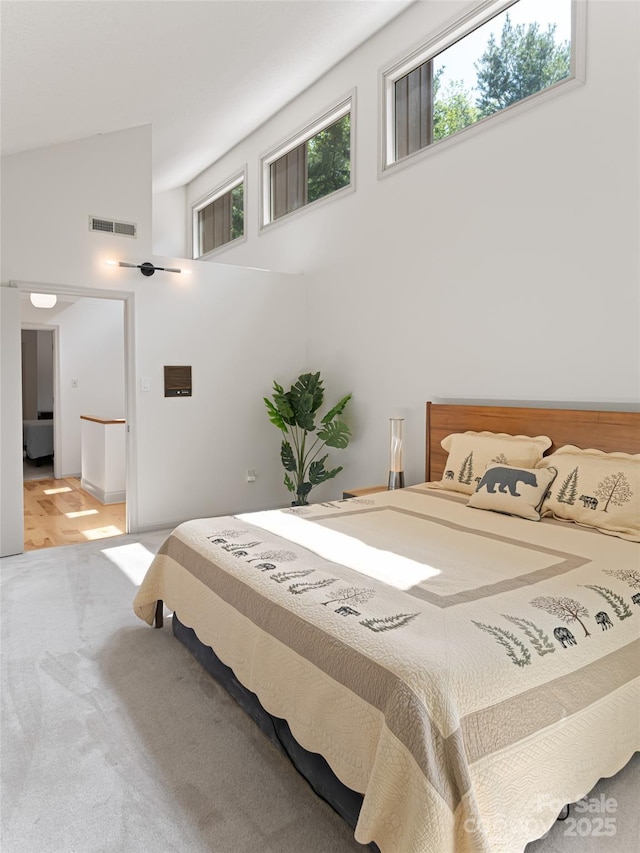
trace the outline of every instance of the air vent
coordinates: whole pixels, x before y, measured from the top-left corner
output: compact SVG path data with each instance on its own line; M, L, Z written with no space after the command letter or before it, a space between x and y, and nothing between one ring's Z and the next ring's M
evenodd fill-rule
M136 237L136 224L89 216L89 229L95 232L110 233L122 236Z
M131 223L114 222L114 233L119 234L125 236L136 237L136 228L135 224Z

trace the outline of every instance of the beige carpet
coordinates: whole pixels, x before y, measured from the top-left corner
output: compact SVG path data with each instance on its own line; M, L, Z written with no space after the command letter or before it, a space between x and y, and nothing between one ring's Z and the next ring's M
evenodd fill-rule
M160 532L37 551L0 561L0 586L2 610L2 799L0 847L3 853L170 853L346 853L366 850L354 841L350 828L313 792L243 711L200 667L166 628L157 632L137 621L131 609L136 583L166 533ZM616 801L613 813L570 812L574 822L557 823L546 838L529 845L526 853L635 853L640 832L638 805L640 789L639 755L616 778L601 781L591 796ZM595 817L615 818L606 825L612 836L594 835Z

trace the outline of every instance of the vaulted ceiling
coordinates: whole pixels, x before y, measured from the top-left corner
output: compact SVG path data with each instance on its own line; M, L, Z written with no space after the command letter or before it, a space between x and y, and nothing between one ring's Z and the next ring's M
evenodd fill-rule
M152 125L154 192L186 184L408 6L412 0L2 0L0 7L1 68L1 142L4 155L146 124Z

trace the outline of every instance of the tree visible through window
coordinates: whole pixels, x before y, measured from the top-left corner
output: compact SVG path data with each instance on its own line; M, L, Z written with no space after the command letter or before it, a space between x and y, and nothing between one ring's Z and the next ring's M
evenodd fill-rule
M541 24L541 0L520 0L507 10L496 16L394 82L395 130L395 160L400 159L434 142L457 132L570 76L571 72L571 39L563 37L570 32L571 0L555 0L553 6L547 6L553 19Z
M271 221L350 185L351 180L350 125L350 112L343 116L270 164Z
M321 131L307 142L307 172L308 202L310 203L350 184L351 173L350 152L350 113L329 127Z

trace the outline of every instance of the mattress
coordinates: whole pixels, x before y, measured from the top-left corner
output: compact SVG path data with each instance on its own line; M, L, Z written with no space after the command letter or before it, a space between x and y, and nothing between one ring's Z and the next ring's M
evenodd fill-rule
M640 746L638 707L640 679L640 600L632 585L637 575L639 545L555 520L534 522L467 507L464 495L430 491L425 485L345 501L188 522L175 529L155 558L133 602L136 615L152 624L157 600L163 600L219 657L270 714L286 720L296 740L307 750L320 753L343 784L364 796L354 835L361 843L375 842L383 853L515 853L549 829L563 805L587 794L600 777L614 775Z

